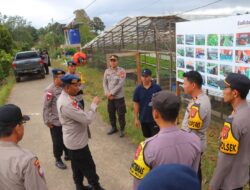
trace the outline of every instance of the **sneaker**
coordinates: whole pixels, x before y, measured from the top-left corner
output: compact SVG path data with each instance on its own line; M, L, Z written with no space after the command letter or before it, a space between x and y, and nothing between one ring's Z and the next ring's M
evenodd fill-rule
M61 161L63 160L57 160L55 164L57 168L58 167L60 169L65 169L68 167Z

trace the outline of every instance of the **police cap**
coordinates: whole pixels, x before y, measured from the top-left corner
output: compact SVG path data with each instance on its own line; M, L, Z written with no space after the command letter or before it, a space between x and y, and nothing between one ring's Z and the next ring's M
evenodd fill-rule
M179 104L179 100L177 96L174 93L165 91L162 91L158 92L154 94L153 95L152 100L152 104L153 108L154 108L160 111L163 111L168 109Z
M236 73L231 73L225 78L224 82L223 80L218 81L217 83L221 89L223 89L227 87L229 87L236 90L240 93L245 93L246 91L248 92L250 88L250 80L244 75Z
M77 64L73 61L68 61L67 64L67 66L76 66Z
M65 73L65 71L59 68L56 68L52 70L53 75L64 75Z
M65 84L75 84L79 82L80 80L81 79L76 76L71 74L67 74L69 75L64 75L61 79L61 81Z
M142 74L142 76L151 76L152 74L151 70L147 69L143 69Z
M157 167L151 170L142 180L138 188L138 190L153 190L151 189L158 190L200 190L200 185L199 180L195 171L189 167L184 165L176 164L166 164Z
M0 107L0 129L6 127L11 127L16 126L16 125L26 121L30 120L30 117L26 115L22 115L21 109L17 106L13 104L7 104L5 105Z
M109 60L118 60L118 56L116 55L111 55L109 58Z

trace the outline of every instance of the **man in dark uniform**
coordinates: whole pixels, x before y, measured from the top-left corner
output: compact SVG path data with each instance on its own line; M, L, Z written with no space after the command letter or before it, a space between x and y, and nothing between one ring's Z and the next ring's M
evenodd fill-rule
M104 92L108 100L108 110L110 122L112 127L110 130L107 134L110 135L117 132L116 121L116 111L118 115L118 119L120 126L120 137L124 137L124 132L126 123L125 118L126 108L124 96L124 87L126 76L126 72L123 68L119 67L118 66L118 56L116 55L111 55L109 58L110 63L109 61L110 68L106 69L104 74L103 83Z
M62 131L62 127L58 116L57 105L56 105L58 97L59 97L62 91L62 82L60 78L66 73L61 69L54 69L52 70L53 76L53 83L52 83L46 88L45 92L44 103L43 112L43 116L44 122L50 130L51 135L53 144L53 151L56 162L56 166L61 169L66 169L66 165L63 162L61 158L64 149L65 155L65 160L69 160L69 158L67 150L63 142Z
M29 120L28 116L23 115L19 107L12 104L8 104L0 107L0 189L3 190L48 190L44 176L44 172L39 163L38 158L30 151L22 148L17 144L22 140L24 133L24 123Z
M246 100L246 98L250 88L250 80L244 75L239 74L235 73L230 73L224 81L219 81L218 83L220 87L225 90L223 92L224 102L230 103L233 109L232 113L226 120L222 129L220 133L220 144L217 165L212 178L210 184L209 190L243 190L243 186L248 183L249 179L250 151L250 119L249 115L250 111L250 107Z
M134 106L134 110L135 126L137 129L141 123L141 127L143 134L144 137L147 138L151 137L159 132L159 128L155 122L152 115L152 107L151 103L152 95L157 92L161 91L161 87L153 82L151 77L152 73L150 69L143 69L141 78L142 84L137 86L134 92L133 98Z
M69 74L61 78L63 82L63 90L57 102L57 107L59 115L59 118L63 128L63 137L64 143L68 150L71 161L71 165L73 173L73 178L76 185L76 190L84 190L88 189L97 190L104 190L99 183L99 177L96 172L96 167L89 149L88 142L88 126L93 120L96 113L97 106L100 101L98 97L94 98L88 112L83 111L79 106L74 96L79 92L79 83L80 79L74 75ZM83 176L87 178L89 183L92 187L83 186Z
M153 117L160 129L159 133L148 139L140 144L136 152L134 157L134 161L131 166L130 170L130 174L134 177L134 190L137 190L138 186L140 182L147 174L150 170L164 164L169 164L174 163L187 165L197 172L199 164L200 158L201 149L200 140L196 135L192 133L188 133L179 129L176 125L176 119L178 115L180 107L180 103L178 98L175 94L165 91L161 91L154 94L152 100L153 113Z

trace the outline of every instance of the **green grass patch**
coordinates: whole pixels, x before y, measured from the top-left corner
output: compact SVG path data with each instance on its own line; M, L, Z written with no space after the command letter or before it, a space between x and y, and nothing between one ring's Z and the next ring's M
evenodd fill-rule
M13 75L8 76L6 79L5 78L1 85L0 88L0 104L1 106L4 105L12 89L14 84L15 84L15 79Z

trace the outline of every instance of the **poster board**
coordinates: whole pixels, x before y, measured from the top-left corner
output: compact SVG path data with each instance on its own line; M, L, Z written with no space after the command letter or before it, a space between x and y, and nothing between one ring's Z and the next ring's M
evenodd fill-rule
M190 70L195 70L200 72L203 78L203 88L208 90L209 94L222 97L222 92L218 86L217 81L223 79L231 72L240 73L245 75L250 79L250 15L244 15L197 21L187 21L189 22L176 23L176 80L183 83L183 73ZM250 94L248 98L250 101Z

